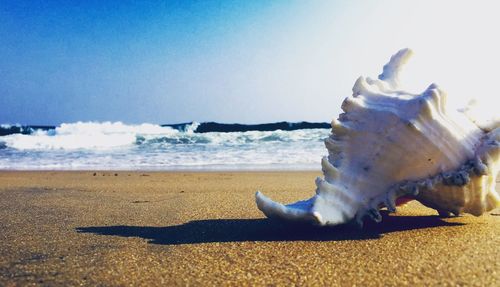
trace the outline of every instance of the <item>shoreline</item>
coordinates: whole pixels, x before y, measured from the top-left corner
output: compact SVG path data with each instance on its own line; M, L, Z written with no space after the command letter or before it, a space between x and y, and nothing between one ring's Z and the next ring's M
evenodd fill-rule
M294 169L272 169L274 168L266 169L220 169L174 169L170 170L158 169L138 169L134 170L130 169L70 169L66 169L62 170L56 169L0 169L0 173L7 172L21 172L32 173L41 172L41 173L48 172L59 172L63 173L68 172L75 172L79 173L90 172L119 172L124 173L128 172L133 173L149 172L154 173L218 173L240 173L253 172L257 173L264 172L262 173L273 172L283 173L290 172L320 172L322 167L318 164L317 168L313 169L300 168Z
M492 286L500 283L500 265L497 256L500 244L500 215L497 211L478 217L468 215L444 219L437 217L437 212L414 202L399 208L396 214L384 214L380 224L369 223L361 230L347 226L320 228L286 224L266 219L254 204L254 192L260 190L273 199L286 203L314 196L314 178L321 175L321 171L242 171L232 172L92 171L0 171L0 285L47 285L56 286L79 285L129 285L140 286L181 285L211 286L218 285L362 285L371 286L408 284L415 285L473 285Z

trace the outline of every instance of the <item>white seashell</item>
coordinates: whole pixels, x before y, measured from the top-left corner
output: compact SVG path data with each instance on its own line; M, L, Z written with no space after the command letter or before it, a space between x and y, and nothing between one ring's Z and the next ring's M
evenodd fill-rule
M367 215L378 222L382 219L378 210L385 206L391 213L395 211L396 199L401 198L415 199L427 206L435 209L442 215L469 213L477 216L500 206L500 195L495 191L496 177L500 167L500 120L489 121L487 125L478 125L463 112L446 109L446 93L433 83L420 95L401 91L398 76L402 66L412 54L411 50L403 49L392 57L377 80L361 77L356 82L353 88L353 95L345 99L342 105L343 112L337 120L332 120L332 134L324 141L329 154L321 160L324 178L316 178L316 195L307 200L285 205L272 201L259 192L255 193L257 206L267 217L309 222L319 225L334 225L346 223L354 220L361 224Z

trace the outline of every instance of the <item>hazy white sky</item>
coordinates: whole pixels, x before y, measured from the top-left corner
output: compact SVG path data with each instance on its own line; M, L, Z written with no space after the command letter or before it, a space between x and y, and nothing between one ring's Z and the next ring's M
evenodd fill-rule
M145 5L124 1L78 1L62 4L55 2L34 4L29 1L0 2L0 123L56 124L81 120L168 123L192 121L209 121L255 123L278 121L329 121L339 114L341 101L350 94L355 80L360 75L376 77L392 54L405 47L413 48L415 54L401 78L411 92L423 91L430 83L435 82L448 92L450 100L462 103L473 97L487 103L492 110L500 101L496 85L500 61L499 18L500 5L495 1L421 1L168 1Z

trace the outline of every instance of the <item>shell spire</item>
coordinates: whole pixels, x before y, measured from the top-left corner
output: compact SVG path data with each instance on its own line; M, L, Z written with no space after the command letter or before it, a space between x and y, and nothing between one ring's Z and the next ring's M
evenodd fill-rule
M361 77L355 83L352 96L346 98L342 104L343 113L332 121L332 134L324 141L329 154L320 161L324 177L316 179L316 194L309 199L286 205L273 201L259 192L255 193L257 206L267 217L309 222L319 225L336 225L354 221L361 224L366 216L378 222L382 219L379 210L384 207L394 213L399 198L415 199L430 207L435 208L441 215L467 213L478 215L500 206L500 196L495 189L496 178L500 165L500 125L497 121L488 131L480 128L463 113L446 108L446 93L433 83L421 94L404 93L399 87L399 73L412 54L411 50L403 49L393 56L383 69L377 80Z

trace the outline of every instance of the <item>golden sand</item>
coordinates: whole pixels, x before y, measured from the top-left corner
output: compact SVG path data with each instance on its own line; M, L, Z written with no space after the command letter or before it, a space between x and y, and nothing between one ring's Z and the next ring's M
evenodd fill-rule
M215 285L247 286L252 285L321 285L325 286L442 285L500 286L500 211L478 217L467 215L458 218L440 219L435 211L414 203L401 207L395 215L385 215L382 224L369 224L362 230L346 226L322 229L284 224L265 219L255 206L254 193L258 188L275 200L289 202L310 197L314 191L314 179L319 173L309 172L202 173L109 172L0 172L0 286L49 285L157 286L188 285L210 286Z

